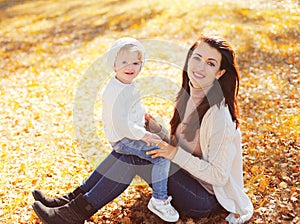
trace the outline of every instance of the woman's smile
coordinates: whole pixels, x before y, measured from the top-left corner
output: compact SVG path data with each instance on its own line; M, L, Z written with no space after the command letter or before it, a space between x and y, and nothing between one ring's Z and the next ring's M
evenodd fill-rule
M192 72L195 77L198 78L202 79L206 77L204 74L197 72L194 71Z

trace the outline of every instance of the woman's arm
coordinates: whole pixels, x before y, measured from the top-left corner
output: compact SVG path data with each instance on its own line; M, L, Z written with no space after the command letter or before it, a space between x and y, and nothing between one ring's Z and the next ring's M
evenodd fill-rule
M192 155L192 154L179 147L178 151L172 161L177 164L184 169L197 178L202 180L215 186L224 186L227 182L230 175L233 160L235 156L236 152L235 146L228 137L223 138L217 133L214 144L206 146L209 147L203 150L209 150L206 160L200 158Z
M202 150L206 155L205 160L198 157L194 156L180 147L175 147L163 142L159 144L160 149L154 150L148 153L154 157L158 157L160 156L171 160L197 178L216 186L221 186L225 185L230 175L232 164L236 154L236 145L233 141L233 128L231 123L227 125L227 116L225 112L223 115L224 110L218 110L217 116L212 116L203 121L202 125L204 125L199 134L205 136L205 144L200 144L203 146Z

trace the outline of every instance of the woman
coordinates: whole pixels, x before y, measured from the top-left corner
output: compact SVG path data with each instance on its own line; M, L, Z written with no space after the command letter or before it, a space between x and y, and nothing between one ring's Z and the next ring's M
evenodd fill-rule
M148 153L154 157L165 157L180 166L180 170L169 178L169 191L173 198L173 205L178 211L185 212L194 217L199 217L209 213L217 212L219 206L230 212L226 220L230 223L242 223L250 219L253 213L253 205L243 190L241 136L238 127L239 123L237 118L238 114L237 98L240 79L234 52L229 43L222 39L212 36L208 37L202 36L190 49L184 66L182 86L177 97L175 111L171 123L171 145L165 142L159 143L160 149L154 150Z
M201 217L216 213L222 208L230 212L226 219L229 223L243 223L251 218L253 211L253 205L243 190L241 136L238 127L238 112L237 97L239 85L239 75L234 52L229 44L225 40L212 36L201 36L189 50L182 75L182 87L178 94L173 117L171 121L171 144L164 142L152 142L161 148L147 152L154 158L163 157L173 161L168 184L168 191L173 197L173 206L181 213L194 217ZM87 180L84 184L68 195L57 199L46 198L39 190L32 193L37 201L32 206L44 223L82 223L93 214L120 194L128 187L135 175L139 175L151 184L151 164L147 161L131 155L122 155L113 151L98 167ZM146 116L152 130L156 130L160 127L151 116Z

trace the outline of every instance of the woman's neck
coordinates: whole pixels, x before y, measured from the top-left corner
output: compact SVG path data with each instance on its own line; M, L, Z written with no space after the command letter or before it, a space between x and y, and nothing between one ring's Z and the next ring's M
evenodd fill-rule
M191 97L196 98L202 98L203 100L204 96L206 96L208 92L211 88L214 85L210 85L205 87L200 88L196 88L191 84L193 83L189 82L190 89L190 93Z

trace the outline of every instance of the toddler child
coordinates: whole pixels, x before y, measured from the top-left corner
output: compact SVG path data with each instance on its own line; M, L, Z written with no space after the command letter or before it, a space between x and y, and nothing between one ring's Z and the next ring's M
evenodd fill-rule
M161 157L157 158L151 158L146 152L157 148L157 146L151 146L150 142L161 140L159 136L150 132L145 129L145 115L146 111L140 102L141 98L139 91L135 84L134 80L140 72L145 60L145 50L142 44L137 39L126 37L117 40L112 46L108 53L108 62L115 72L115 76L110 79L102 95L102 102L103 108L102 119L105 135L115 151L121 154L135 155L141 158L149 161L153 164L152 173L152 183L153 195L148 204L148 208L166 222L175 222L179 219L179 215L170 202L172 198L167 193L167 185L170 163L170 161Z

